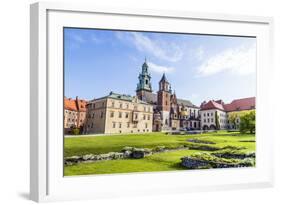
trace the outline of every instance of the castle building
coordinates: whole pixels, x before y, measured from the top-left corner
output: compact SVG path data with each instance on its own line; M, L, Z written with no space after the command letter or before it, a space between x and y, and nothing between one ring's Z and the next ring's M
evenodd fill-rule
M129 95L124 95L111 92L110 94L104 97L92 100L87 105L87 113L85 130L85 134L97 134L102 133L106 134L121 133L139 133L152 132L153 109L152 105L141 100L136 97L133 97Z
M166 77L165 72L159 82L159 87L157 93L152 92L151 80L151 76L148 71L148 66L146 60L142 66L142 70L139 76L139 80L136 91L136 96L141 100L153 105L154 114L153 115L153 131L164 131L184 129L200 129L200 118L199 109L201 109L190 102L190 101L176 98L176 92L172 93L171 85Z
M71 129L75 128L79 128L82 133L83 131L84 125L86 117L86 107L87 101L82 99L78 99L78 97L75 98L77 99L73 99L64 97L64 131L69 134L71 133Z
M142 66L141 71L138 77L138 81L136 91L136 96L127 95L110 92L109 95L88 102L78 99L74 100L65 98L64 125L67 130L76 127L80 127L84 134L102 134L125 133L145 133L155 131L190 130L198 130L239 129L240 116L243 112L250 111L255 109L255 98L249 98L237 99L226 105L222 100L211 100L207 102L203 102L199 108L188 100L177 98L176 91L172 91L172 87L164 72L158 84L158 91L154 93L152 90L151 77L146 59Z

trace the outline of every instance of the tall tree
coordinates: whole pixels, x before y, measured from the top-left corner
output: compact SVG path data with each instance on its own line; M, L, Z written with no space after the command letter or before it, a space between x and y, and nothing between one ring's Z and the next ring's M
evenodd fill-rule
M240 132L243 133L250 132L251 134L255 132L255 111L251 111L251 112L245 114L241 116L240 117Z

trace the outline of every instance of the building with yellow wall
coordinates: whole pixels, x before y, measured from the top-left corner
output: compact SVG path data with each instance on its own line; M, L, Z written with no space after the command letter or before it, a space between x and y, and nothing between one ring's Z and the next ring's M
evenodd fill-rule
M153 112L153 105L147 103L137 98L132 96L119 94L111 92L110 94L104 97L92 100L87 105L87 114L86 119L85 134L95 134L102 133L106 134L121 133L139 133L152 132Z

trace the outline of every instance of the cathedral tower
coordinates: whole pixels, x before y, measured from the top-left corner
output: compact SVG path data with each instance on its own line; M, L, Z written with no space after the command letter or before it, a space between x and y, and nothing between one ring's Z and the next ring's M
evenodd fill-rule
M169 130L170 128L170 119L171 101L171 88L170 84L167 79L164 73L159 83L159 90L157 94L157 107L161 114L162 126L162 130Z
M167 80L165 73L164 73L159 83L159 90L157 94L158 94L158 106L160 110L166 111L170 111L171 95L171 88L170 84Z
M146 101L146 98L147 94L151 94L152 93L152 89L151 82L150 83L151 78L150 74L148 72L148 66L145 58L145 61L142 66L142 71L139 75L138 80L139 78L139 83L137 85L136 94L139 99L142 100Z

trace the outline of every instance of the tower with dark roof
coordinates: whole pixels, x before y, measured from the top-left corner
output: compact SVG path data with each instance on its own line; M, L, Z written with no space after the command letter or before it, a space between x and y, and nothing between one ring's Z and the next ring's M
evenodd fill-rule
M167 79L165 73L164 73L160 81L159 82L159 89L157 93L157 107L158 109L161 113L162 120L163 130L168 129L170 126L170 119L171 101L171 88L170 84Z
M150 80L151 80L151 76L149 72L148 73L148 68L149 68L147 64L146 59L142 66L142 70L138 77L139 81L137 85L136 94L140 100L146 100L145 97L147 94L151 94L152 92L152 88Z

